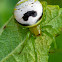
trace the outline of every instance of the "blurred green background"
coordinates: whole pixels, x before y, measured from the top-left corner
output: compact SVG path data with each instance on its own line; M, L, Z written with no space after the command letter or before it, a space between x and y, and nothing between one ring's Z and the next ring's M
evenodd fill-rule
M13 11L14 7L18 0L0 0L0 29L5 23L6 22L7 22L9 18L10 18L13 13ZM57 51L55 51L51 53L49 53L49 62L62 62L62 31L61 34L58 36L56 38L57 47ZM49 4L47 5L60 5L58 6L62 7L62 0L44 0L43 1L45 1ZM53 50L54 49L53 44L52 45L51 49ZM42 1L42 0L39 0L41 1Z

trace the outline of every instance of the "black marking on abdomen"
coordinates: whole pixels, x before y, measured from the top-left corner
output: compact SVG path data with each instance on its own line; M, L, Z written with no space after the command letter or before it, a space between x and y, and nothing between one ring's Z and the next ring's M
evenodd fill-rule
M31 26L28 24L24 24L17 22L23 26ZM43 14L43 12L41 15L36 22L36 23L42 18Z
M42 17L43 15L43 12L36 22L37 24L38 20L39 22Z
M30 16L35 17L37 16L37 12L32 10L33 11L27 11L29 12L25 13L23 17L22 17L24 21L28 21L28 19Z
M17 23L22 25L23 26L31 26L28 24L23 24L19 22L15 19Z
M23 26L31 26L28 24L23 24L19 23Z
M23 26L31 26L28 24L24 24L17 22ZM36 22L36 23L42 18L43 14L43 12L41 15Z
M43 14L44 13L42 13L38 20L36 21L38 21L42 18Z

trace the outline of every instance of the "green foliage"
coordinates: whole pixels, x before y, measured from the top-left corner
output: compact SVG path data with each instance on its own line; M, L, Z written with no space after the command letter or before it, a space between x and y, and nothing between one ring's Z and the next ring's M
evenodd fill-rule
M41 24L40 22L41 27L42 35L37 37L32 34L29 30L30 29L26 28L23 27L15 21L14 17L12 16L9 20L0 30L0 62L48 62L48 57L49 59L48 53L51 46L49 45L51 45L53 40L55 39L53 39L58 33L59 35L62 28L62 23L61 25L62 21L62 9L60 8L58 7L60 6L54 5L55 6L51 5L47 5L47 4L46 2L42 2L43 8L43 16Z
M16 3L18 0L9 0L11 1L7 0L0 0L0 29L5 23L5 21L6 23L8 19L12 16L14 7Z
M62 0L38 0L40 1L44 1L48 2L49 5L59 5L62 9Z
M59 35L57 35L58 37L56 38L57 49L55 50L53 44L51 45L52 47L50 48L50 51L52 51L51 53L49 53L49 62L61 62L62 61L62 37L61 36L62 36L62 34L61 35L59 34ZM60 36L59 36L60 35ZM58 41L59 40L59 41Z

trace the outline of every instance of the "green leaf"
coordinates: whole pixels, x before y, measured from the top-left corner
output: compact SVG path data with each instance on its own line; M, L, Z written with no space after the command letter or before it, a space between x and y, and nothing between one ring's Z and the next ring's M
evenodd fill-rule
M47 34L43 33L43 35L35 38L35 37L31 35L29 39L27 41L26 45L24 45L24 42L26 42L26 39L29 37L27 37L29 33L28 31L30 31L28 29L24 28L23 28L16 22L15 22L14 18L11 18L11 19L8 24L7 26L6 24L6 28L5 28L3 33L2 34L0 38L0 54L1 54L0 58L1 56L0 61L2 58L2 61L0 62L10 62L8 61L12 62L10 61L17 62L18 61L19 62L23 61L21 62L28 62L26 61L31 62L35 61L38 62L43 62L41 61L46 62L48 61L48 53L50 46L50 45L52 41L51 39ZM36 55L37 53L37 57Z
M61 10L59 13L58 9L59 11L59 7L57 6L47 6L46 2L42 2L43 8L43 13L44 13L42 18L42 22L40 23L42 31L42 35L41 36L37 36L37 37L32 34L29 30L28 28L23 27L18 23L17 22L14 18L13 16L12 16L6 25L2 28L3 30L3 31L0 36L0 62L48 62L48 57L49 59L48 53L51 46L50 46L53 40L53 38L51 38L55 35L52 36L52 32L54 31L55 33L53 34L57 34L58 29L59 31L58 27L59 29L62 25L61 24L60 22L60 25L59 24L57 19L59 19L59 23L60 21L61 22L61 17L62 17L61 12L62 14ZM57 21L57 26L56 24L55 26L54 23L56 23L56 22L53 23L54 22L52 21Z
M51 45L52 47L50 49L51 53L50 51L49 58L49 62L61 62L62 60L62 32L59 36L58 34L56 38L57 49L55 51L53 44Z
M38 62L42 62L40 61L47 62L48 60L48 53L50 46L50 45L52 41L51 39L47 34L43 33L43 36L36 37L31 34L29 38L28 39L27 38L28 36L29 30L26 28L21 27L21 25L16 22L12 16L4 29L3 27L4 30L1 35L0 38L0 56L1 54L0 58L1 62L10 62L8 61L12 62L11 61L15 62L16 61L21 62L21 61L25 62L29 61L27 62L34 62L32 61L36 62L34 61ZM46 3L44 1L43 3L44 7L46 7ZM27 40L26 42L26 38ZM44 40L45 39L47 40ZM48 40L49 39L51 40ZM24 44L25 43L27 44Z
M8 23L5 28L3 28L4 30L3 33L1 34L1 37L0 37L0 61L3 58L7 55L18 45L18 44L24 40L25 36L27 33L28 32L28 29L26 29L21 27L21 30L19 24L16 24L17 22L15 22L13 16L10 19ZM2 55L2 54L4 54ZM10 27L10 28L9 27ZM19 29L20 29L20 30ZM25 31L25 32L24 32ZM3 47L4 47L4 48ZM2 48L3 48L3 49Z
M62 14L62 8L60 8L59 13L60 14Z
M44 24L44 29L46 29L51 35L56 36L58 33L59 35L60 30L61 32L62 24L62 14L60 13L62 13L60 8L58 8L60 7L55 5L51 6L53 5L49 5L47 6L47 10L46 21L42 24ZM46 28L45 27L45 26L50 26Z

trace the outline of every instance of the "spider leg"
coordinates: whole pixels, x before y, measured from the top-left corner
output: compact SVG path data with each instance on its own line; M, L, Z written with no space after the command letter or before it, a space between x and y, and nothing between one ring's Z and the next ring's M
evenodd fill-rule
M35 58L35 62L39 62L37 60L37 52L35 44L35 39L33 42L32 40L33 49L34 47ZM37 38L35 37L34 35L33 39Z
M31 36L34 40L33 42L32 40L32 43L35 55L35 62L37 62L37 52L35 46L35 38L37 38L33 35L32 34L31 32L28 32L26 36L26 38L23 43L22 46L22 48L18 54L22 54L21 53L26 45L28 40L28 38L29 40Z
M56 40L55 41L55 36L51 34L51 33L46 30L46 29L51 28L53 31L53 27L50 25L46 25L41 27L44 29L40 30L49 36L53 39L54 48L56 51L57 47Z
M55 39L55 37L50 34L47 30L43 30L42 32L46 34L52 39L53 39L54 49L49 51L49 53L55 53L55 52L57 49L57 45Z
M44 25L46 26L42 26L40 27L45 29L46 28L53 28L52 25Z
M54 49L57 49L57 44L56 43L55 36L50 33L46 30L44 30L49 28L53 30L54 30L53 26L49 25L46 25L41 27L43 28L45 33L51 37L53 39Z
M26 36L26 38L22 44L21 47L22 47L19 53L20 55L26 45L28 40L30 37L30 32L28 32Z

